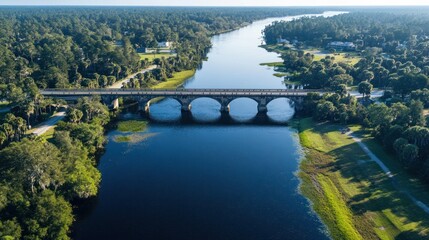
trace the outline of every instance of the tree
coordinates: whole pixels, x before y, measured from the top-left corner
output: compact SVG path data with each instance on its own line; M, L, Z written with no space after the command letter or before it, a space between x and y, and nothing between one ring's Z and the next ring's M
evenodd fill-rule
M364 81L360 83L359 82L358 88L359 94L360 92L363 96L364 97L370 95L373 88L372 83L371 85L368 81Z
M38 191L44 190L51 187L55 189L64 182L63 176L61 170L60 159L59 157L60 153L56 147L50 143L42 143L38 141L31 141L27 139L24 139L20 142L14 142L8 147L0 151L0 158L2 165L8 167L1 170L2 175L6 177L6 179L23 184L25 188L34 194ZM21 182L23 178L25 181Z
M79 123L81 120L83 116L83 112L78 109L72 108L68 108L67 113L68 119L69 117L70 122L75 123Z
M390 125L390 123L395 119L392 115L391 109L384 104L384 103L380 104L371 104L368 108L368 118L370 122L372 127L377 127L383 125Z
M88 157L88 152L81 142L76 139L72 139L69 132L63 131L56 131L54 135L53 141L63 154L61 156L63 161L65 176L65 182L62 188L68 198L87 198L96 195L101 178L100 172L96 168Z
M409 168L416 167L416 163L418 159L419 150L417 146L413 144L406 144L403 148L400 156L401 156L402 163L403 163L406 168Z
M399 138L394 141L393 147L396 152L396 153L401 154L404 148L408 143L407 139L401 138Z
M411 100L409 107L410 119L410 125L413 126L425 126L426 122L426 121L425 117L423 113L423 108L424 110L423 104L421 101L417 101Z
M22 231L20 226L16 219L11 220L1 221L0 222L0 239L5 240L9 240L20 239L21 237Z
M336 109L333 103L328 101L325 101L325 102L317 104L316 111L316 118L319 120L327 120L331 118L334 114L336 110Z
M399 102L392 104L391 108L391 113L394 119L394 124L397 124L401 126L407 126L411 123L410 110L405 104Z
M32 197L31 205L29 210L32 214L30 215L24 220L26 227L25 231L27 232L25 239L61 239L65 240L69 239L68 234L70 227L73 222L72 208L70 204L61 197L56 196L54 192L49 190L46 190Z

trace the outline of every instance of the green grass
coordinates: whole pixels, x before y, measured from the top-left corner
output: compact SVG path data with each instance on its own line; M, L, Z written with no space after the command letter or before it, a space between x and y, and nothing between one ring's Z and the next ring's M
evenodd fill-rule
M141 132L146 130L147 128L147 122L145 121L133 120L129 120L127 121L122 121L118 123L117 130L121 132Z
M323 59L327 56L333 57L335 58L334 62L338 63L340 62L347 63L350 65L355 65L361 58L361 57L352 52L346 52L348 53L343 52L335 54L331 53L327 53L326 51L319 49L315 49L317 50L305 50L305 53L309 53L314 55L314 61L319 61Z
M305 157L301 163L299 176L303 180L300 188L303 194L311 200L313 207L328 228L333 239L427 239L429 235L429 216L418 207L414 205L408 197L397 189L376 163L372 161L354 141L347 135L341 134L339 130L342 126L328 123L315 123L309 118L298 120L298 127L301 144L306 150ZM384 160L386 156L381 153L374 151L374 153ZM360 130L360 126L351 126L352 130ZM428 189L419 189L427 194ZM368 145L371 149L377 150L374 146ZM408 187L399 182L402 187Z
M358 126L353 129L355 132L355 134L362 138L362 142L375 154L378 156L389 169L401 187L407 189L411 194L424 203L429 204L429 195L428 186L419 179L404 170L399 160L396 155L387 152L370 134L370 130L365 130Z
M151 53L140 53L142 54L138 54L140 55L140 58L141 60L148 59L151 63L154 59L159 58L163 58L161 57L167 58L176 56L175 54L165 53L159 53L155 54Z
M184 84L186 80L193 76L195 74L195 70L185 70L187 71L183 71L175 73L174 74L173 78L170 78L163 82L161 82L153 87L151 88L156 89L163 89L176 88Z

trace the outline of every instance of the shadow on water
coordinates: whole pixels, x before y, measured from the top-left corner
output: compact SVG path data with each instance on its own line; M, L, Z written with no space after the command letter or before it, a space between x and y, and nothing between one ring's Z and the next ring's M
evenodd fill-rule
M280 121L275 120L265 113L257 113L253 118L243 120L235 117L228 113L220 113L216 118L207 120L208 119L202 119L195 115L191 112L181 112L180 117L176 118L172 118L167 120L163 119L160 119L149 114L144 113L140 114L141 118L150 122L159 125L169 125L173 124L188 125L211 125L215 126L232 125L249 125L272 126L279 125L288 126L288 120Z

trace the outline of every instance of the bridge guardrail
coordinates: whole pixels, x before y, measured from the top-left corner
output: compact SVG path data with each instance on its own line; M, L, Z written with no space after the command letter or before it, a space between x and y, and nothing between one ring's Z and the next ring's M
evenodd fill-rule
M226 93L235 92L330 92L322 89L115 89L113 92L112 89L42 89L41 92L50 92L61 93L65 94L69 92L84 92L88 94L105 93L110 93L131 92L135 92L139 93L148 92L174 92L178 93L191 92L222 92Z

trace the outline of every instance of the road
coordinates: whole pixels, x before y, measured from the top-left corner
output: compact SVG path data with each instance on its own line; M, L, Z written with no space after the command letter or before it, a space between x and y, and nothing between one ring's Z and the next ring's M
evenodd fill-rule
M65 111L61 111L56 113L50 118L36 127L31 130L34 135L41 136L55 126L57 122L61 120L66 116L66 112ZM129 82L131 78L133 78L139 73L144 73L153 69L157 67L153 65L141 71L131 75L124 79L119 81L108 87L110 89L119 89L122 87L123 83L125 83ZM4 111L6 112L10 110L5 108L6 109L1 109L0 112Z
M152 70L156 68L156 65L151 65L151 66L131 75L127 76L126 78L112 84L112 85L106 88L111 89L118 89L122 88L123 84L129 82L131 78L134 78L137 74L142 73L144 73L148 71Z
M50 118L44 122L40 124L36 127L32 129L32 134L37 135L35 136L40 136L42 135L55 126L56 123L61 120L66 116L66 112L65 111L61 111L56 113Z
M384 90L374 89L371 93L371 98L378 98L383 96L384 94ZM361 95L358 91L352 90L354 91L349 91L349 94L352 96L356 96L354 97L360 98L362 97L362 93Z
M398 187L396 183L395 177L384 163L363 143L362 144L362 139L356 136L351 132L347 133L361 148L370 158L373 161L379 165L382 170L392 181L393 182L395 187L401 192L408 196L414 204L421 208L424 211L429 214L429 206L428 206L416 198L408 191L404 189Z

